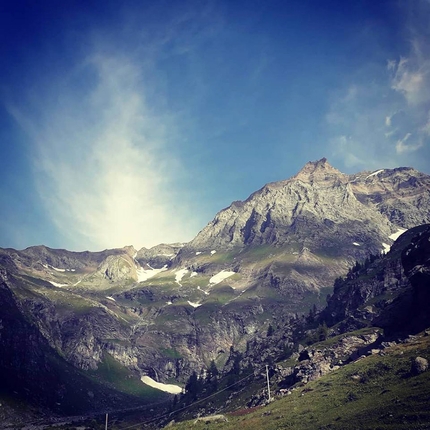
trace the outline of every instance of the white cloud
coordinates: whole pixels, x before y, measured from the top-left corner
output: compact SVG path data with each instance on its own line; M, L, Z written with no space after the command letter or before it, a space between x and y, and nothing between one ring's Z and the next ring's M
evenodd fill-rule
M427 120L423 126L421 127L421 131L424 135L429 136L430 136L430 112L429 110Z
M430 100L430 61L414 52L410 59L402 58L394 65L392 69L394 73L392 77L391 88L402 94L410 105L415 105L427 102Z
M393 117L389 116L386 116L385 119L385 123L386 127L390 127L391 125L391 118Z
M396 144L396 150L397 154L401 154L418 150L422 145L422 141L419 141L415 143L407 143L410 139L412 135L411 133L407 133L403 138L398 140Z
M332 155L339 164L343 163L345 167L356 170L364 168L368 169L409 165L425 171L429 170L430 144L430 34L427 26L430 10L417 1L417 5L409 3L398 7L399 13L405 8L409 11L410 21L403 31L409 32L409 48L395 59L390 59L385 63L382 51L379 64L370 68L365 65L360 70L356 70L343 87L333 94L326 117L326 122Z
M190 212L186 194L175 190L175 176L183 174L183 169L170 151L168 129L174 126L174 120L169 112L164 115L153 111L145 98L147 89L140 69L126 57L95 55L88 59L82 70L94 77L85 96L77 100L76 96L65 90L50 105L38 106L39 110L45 110L47 114L41 123L36 123L35 118L29 118L15 110L14 116L31 135L34 141L34 164L37 187L49 214L63 236L68 238L68 247L98 249L124 246L130 244L140 247L154 245L158 243L190 240L197 231L197 225Z
M366 82L361 84L356 83L334 94L330 105L330 109L326 117L329 134L329 141L330 157L333 158L333 163L352 171L377 169L381 167L394 167L398 165L393 156L394 150L390 151L389 145L386 139L386 133L394 131L390 128L394 125L395 114L391 114L393 107L390 100L386 100L381 97L381 87L373 83Z

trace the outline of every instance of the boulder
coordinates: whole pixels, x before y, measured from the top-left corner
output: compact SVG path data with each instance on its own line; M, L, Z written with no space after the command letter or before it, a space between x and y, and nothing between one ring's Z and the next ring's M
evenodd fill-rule
M411 374L413 375L417 375L422 373L428 370L428 360L422 357L417 357L413 359L412 358L411 367Z

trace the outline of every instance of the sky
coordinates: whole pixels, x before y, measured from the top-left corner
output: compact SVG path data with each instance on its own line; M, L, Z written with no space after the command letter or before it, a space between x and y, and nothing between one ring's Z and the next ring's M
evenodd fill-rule
M297 173L306 162L326 157L331 165L346 173L408 165L430 175L430 0L325 0L253 0L113 1L3 0L0 4L0 247L24 248L40 244L77 251L96 250L133 245L138 249L162 243L188 242L221 210L236 200L243 200L266 183L285 179Z

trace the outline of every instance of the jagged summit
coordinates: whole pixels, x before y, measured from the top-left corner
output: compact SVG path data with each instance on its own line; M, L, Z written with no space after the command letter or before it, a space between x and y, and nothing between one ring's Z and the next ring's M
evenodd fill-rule
M309 161L296 175L291 178L291 180L298 180L311 183L315 181L319 181L331 179L340 179L346 180L347 176L329 164L329 163L325 157L321 159L313 162Z

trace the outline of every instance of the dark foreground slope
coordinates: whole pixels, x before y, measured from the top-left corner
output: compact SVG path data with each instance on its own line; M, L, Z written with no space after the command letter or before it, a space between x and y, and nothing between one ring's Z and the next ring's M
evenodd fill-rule
M430 295L430 225L426 224L411 229L400 236L386 256L373 262L366 267L362 265L355 272L350 272L345 279L338 279L335 285L334 292L321 316L329 325L339 324L352 328L361 328L371 324L384 328L386 334L409 334L421 331L430 325L429 299Z
M28 414L23 413L22 419L29 416L33 418L59 414L65 415L87 414L96 411L105 411L142 405L143 401L159 400L163 398L157 391L148 388L146 397L141 393L132 394L130 390L121 390L112 383L98 376L96 372L85 372L68 363L49 343L34 323L23 315L17 304L10 286L16 282L13 276L1 269L0 274L0 301L1 305L0 318L0 397L2 405L0 409L1 427L20 422L19 412L20 408L29 409ZM7 410L12 413L8 416L6 409L9 404L18 406L18 414L12 412L13 408ZM121 376L131 381L132 375L125 370Z

